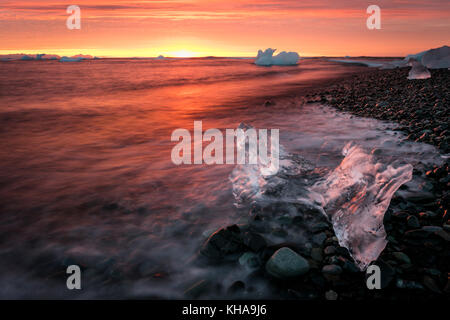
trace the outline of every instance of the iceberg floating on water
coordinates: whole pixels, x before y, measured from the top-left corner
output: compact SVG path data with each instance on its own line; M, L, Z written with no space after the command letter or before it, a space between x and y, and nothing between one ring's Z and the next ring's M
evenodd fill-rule
M71 57L64 56L58 61L63 62L78 62L84 60L84 58L80 57L75 58Z
M95 58L90 55L87 55L80 54L69 57L65 56L64 56L58 61L63 62L78 62L84 60L91 60Z
M42 53L43 54L14 54L0 55L0 59L6 61L14 61L18 60L25 61L29 61L38 60L36 61L52 60L59 59L59 56L55 55L51 55Z
M382 67L383 65L382 63L372 62L374 61L362 60L345 60L329 59L329 61L342 63L353 64L363 65L369 67Z
M26 61L35 60L32 56L27 55L23 55L20 60Z
M256 65L264 66L279 65L283 66L296 65L300 58L299 54L295 52L286 52L284 51L279 53L278 55L274 56L273 55L276 49L267 48L265 51L259 50L255 62Z

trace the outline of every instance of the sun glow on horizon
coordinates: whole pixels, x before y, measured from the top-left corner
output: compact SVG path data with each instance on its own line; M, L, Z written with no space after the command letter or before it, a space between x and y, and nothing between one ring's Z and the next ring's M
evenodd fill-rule
M169 53L166 55L170 57L183 58L187 58L196 57L199 55L196 53L188 50L182 49L181 50L169 52Z

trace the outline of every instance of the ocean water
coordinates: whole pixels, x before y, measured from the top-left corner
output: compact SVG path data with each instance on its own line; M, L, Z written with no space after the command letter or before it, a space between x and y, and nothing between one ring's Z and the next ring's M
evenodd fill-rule
M400 159L408 163L435 161L437 153L432 146L407 143L403 134L394 130L395 125L368 119L355 118L318 104L304 104L300 96L308 90L348 74L368 71L365 67L340 64L318 59L302 60L298 66L282 67L257 67L249 59L157 59L110 59L69 63L53 61L22 61L0 62L0 225L0 298L181 298L185 290L198 280L223 274L223 288L244 276L242 272L226 272L219 268L200 269L189 265L203 241L215 229L240 220L242 213L236 210L230 178L234 165L173 165L170 152L176 143L170 141L172 131L178 128L193 130L193 121L203 121L203 130L234 128L243 122L258 128L280 130L280 142L289 152L298 154L325 171L335 169L343 159L342 150L347 143L353 142L368 150L381 149L386 162ZM83 266L82 291L66 290L65 266L75 264ZM225 291L217 290L213 298L227 297ZM263 105L268 98L274 103L270 106ZM266 296L262 288L256 296Z

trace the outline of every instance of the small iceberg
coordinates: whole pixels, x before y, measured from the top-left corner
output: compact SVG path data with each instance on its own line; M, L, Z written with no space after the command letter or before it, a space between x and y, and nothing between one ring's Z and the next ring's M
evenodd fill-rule
M162 55L160 55L155 59L158 60L163 60L166 58Z
M286 52L284 51L279 53L278 55L274 56L273 55L276 49L267 48L265 51L259 50L255 62L256 65L265 66L270 66L275 65L284 66L297 65L300 58L299 54L295 52Z
M425 79L431 78L431 75L428 69L418 61L414 59L411 59L409 63L412 67L407 78L408 79L410 80Z
M279 171L273 175L265 175L264 171L265 166L259 163L254 165L248 164L236 165L229 177L232 184L232 191L237 209L250 210L250 214L258 214L268 221L281 215L294 217L298 216L302 223L302 230L297 233L306 242L314 241L313 225L327 219L332 225L340 245L348 249L356 264L361 271L365 270L371 262L377 260L387 243L383 220L394 193L405 183L412 179L413 166L399 161L389 162L380 158L356 144L350 142L341 150L344 158L340 164L322 177L318 176L314 165L299 155L289 153L281 144L279 151ZM244 148L246 155L250 156L248 144L241 144L237 149ZM267 149L267 141L262 141L263 148ZM253 127L240 125L241 129Z
M72 58L65 56L64 56L58 61L63 62L78 62L83 60L83 58Z
M439 48L429 50L423 55L421 63L426 67L430 69L434 69L449 68L450 66L450 47L448 46L444 46Z
M329 59L329 61L334 62L352 64L363 65L369 67L381 67L384 65L381 63L379 63L367 60L345 60Z
M26 55L24 55L19 59L23 61L28 61L35 60L32 56Z
M404 60L406 63L413 59L418 61L425 67L429 69L433 69L450 68L450 46L443 46L438 48L432 49L415 54L406 56Z
M92 60L95 58L90 55L87 55L80 54L69 57L65 56L64 56L58 61L63 62L78 62L84 60Z
M34 54L23 54L17 53L19 54L14 54L0 55L0 59L4 61L18 61L16 60L25 61L44 61L60 59L60 57L56 55L42 53Z
M387 243L383 220L386 211L395 192L405 183L412 179L413 166L409 164L389 163L377 162L374 156L368 153L360 147L352 143L348 143L343 150L344 159L339 166L335 169L323 180L318 182L311 188L312 196L323 208L332 224L340 245L348 249L360 270L365 270L370 263L376 260L384 249Z

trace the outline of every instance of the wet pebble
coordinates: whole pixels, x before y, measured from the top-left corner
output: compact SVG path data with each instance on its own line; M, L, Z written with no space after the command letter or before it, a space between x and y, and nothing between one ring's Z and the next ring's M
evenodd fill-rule
M337 275L342 273L343 271L341 267L338 265L333 264L329 265L326 265L322 268L322 272L326 274Z
M278 278L289 278L299 276L304 274L308 272L310 267L308 261L298 254L289 248L285 247L276 251L266 263L266 271L271 275Z

